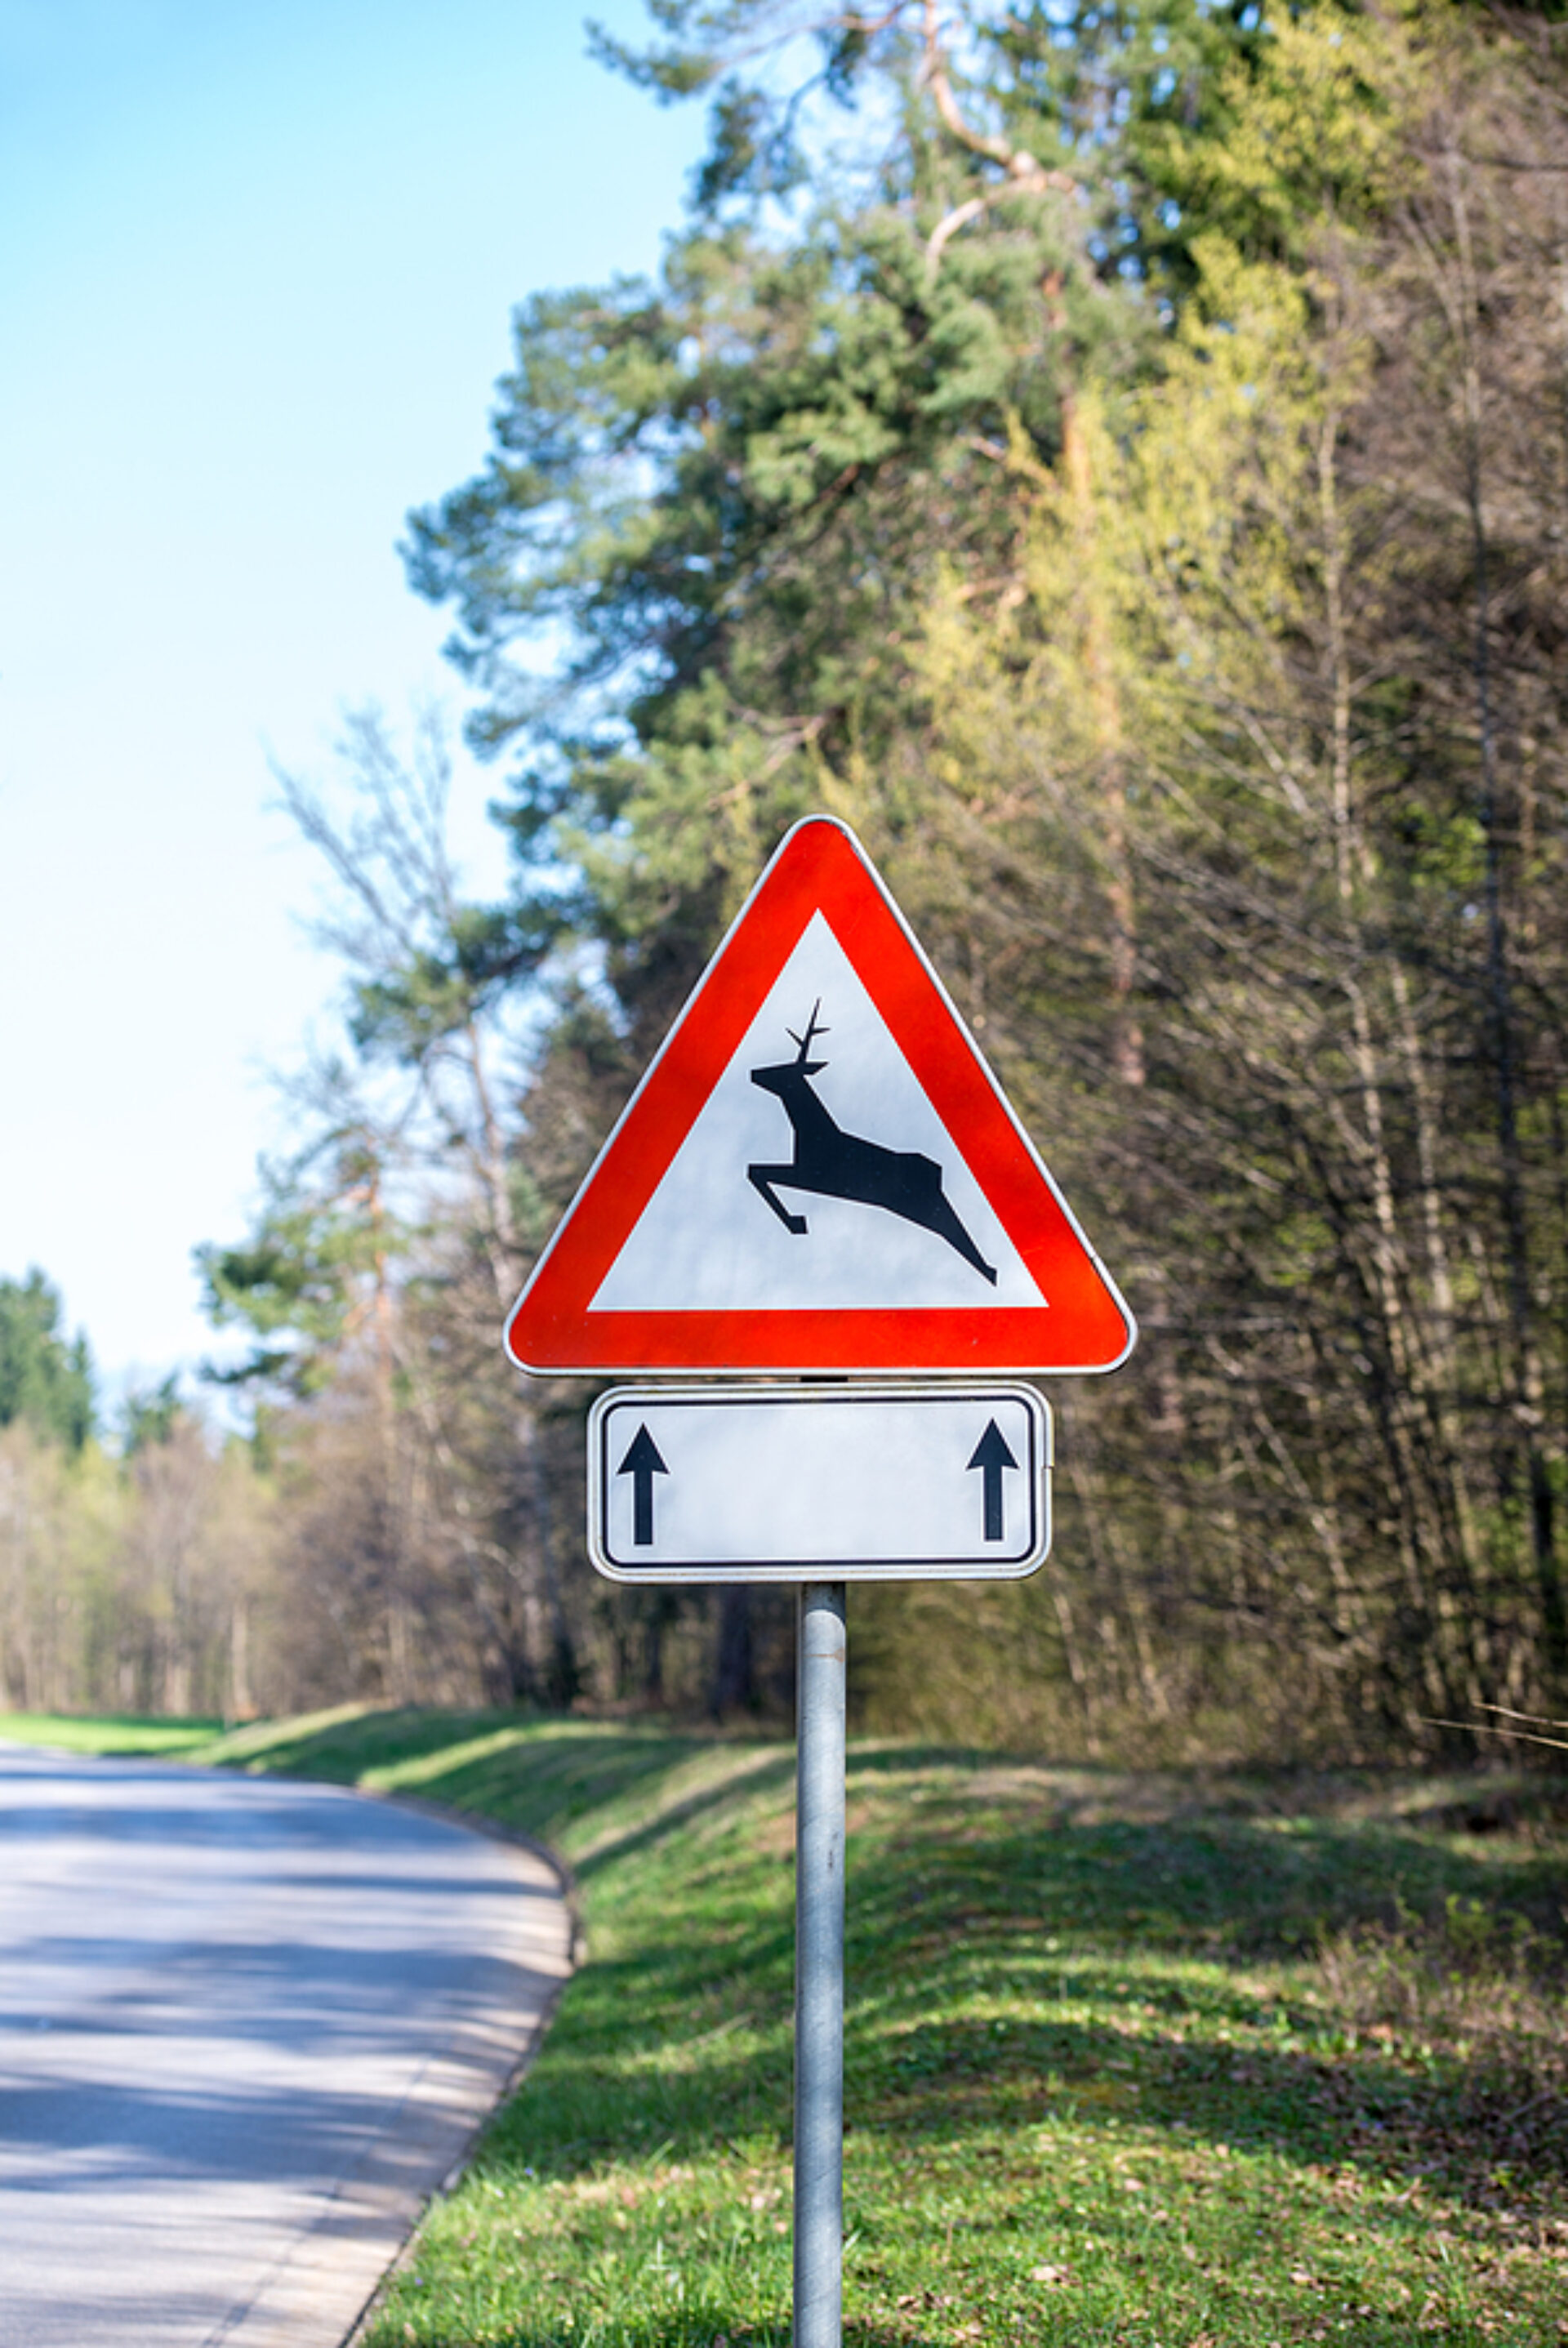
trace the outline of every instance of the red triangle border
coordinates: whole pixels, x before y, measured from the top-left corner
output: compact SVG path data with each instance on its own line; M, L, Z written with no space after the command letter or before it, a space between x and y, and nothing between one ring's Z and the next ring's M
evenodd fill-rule
M721 1375L1025 1372L1097 1373L1117 1368L1137 1339L1132 1316L1068 1210L920 946L852 833L836 819L814 816L797 825L781 842L617 1123L523 1291L507 1326L507 1348L519 1365L543 1375L703 1371ZM592 1300L731 1059L813 914L821 912L1047 1303L1026 1306L592 1312Z

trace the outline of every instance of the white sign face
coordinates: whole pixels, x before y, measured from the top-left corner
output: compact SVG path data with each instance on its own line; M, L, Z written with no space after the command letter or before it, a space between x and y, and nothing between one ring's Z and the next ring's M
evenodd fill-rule
M1021 1578L1037 1569L1050 1550L1051 1421L1045 1401L1028 1386L978 1385L617 1389L599 1398L589 1417L589 1550L598 1570L615 1581L659 1582Z
M1045 1299L821 912L815 913L591 1303L593 1312L1040 1308Z

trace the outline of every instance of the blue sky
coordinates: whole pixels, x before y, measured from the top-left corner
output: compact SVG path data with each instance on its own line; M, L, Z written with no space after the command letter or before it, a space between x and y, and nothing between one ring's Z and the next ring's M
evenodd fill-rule
M63 1289L71 1326L85 1326L110 1391L210 1351L190 1250L244 1231L257 1153L283 1133L266 1068L287 1065L335 975L298 927L317 895L313 863L273 807L267 757L325 777L340 712L374 698L396 719L432 689L461 706L438 653L447 622L408 593L394 548L407 510L465 479L482 460L493 382L507 363L510 307L530 290L654 266L702 134L696 109L661 110L588 60L575 7L500 0L0 0L0 1276L37 1262ZM502 850L482 811L496 778L462 764L453 828L476 886L499 882ZM623 34L642 25L631 0L602 0L594 13Z

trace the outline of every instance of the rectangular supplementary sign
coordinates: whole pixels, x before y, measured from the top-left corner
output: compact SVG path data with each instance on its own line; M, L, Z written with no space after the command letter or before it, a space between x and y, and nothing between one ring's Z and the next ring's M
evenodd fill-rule
M1050 1547L1051 1420L1047 1406L1033 1389L1015 1385L618 1388L600 1397L589 1417L588 1542L594 1565L609 1578L628 1582L1024 1578L1042 1563Z

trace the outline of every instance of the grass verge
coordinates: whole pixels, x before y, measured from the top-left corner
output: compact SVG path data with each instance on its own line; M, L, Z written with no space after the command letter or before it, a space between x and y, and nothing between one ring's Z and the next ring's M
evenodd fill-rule
M1030 1765L905 1745L859 1745L850 1761L846 2338L858 2348L1268 2348L1277 2343L1568 2344L1568 2078L1561 1997L1568 1793L1542 1780L1219 1782ZM366 2335L372 2348L782 2348L789 2337L792 1751L652 1728L470 1715L338 1714L217 1740L211 1757L422 1794L551 1839L578 1871L591 1947L529 2081L493 2123L466 2178L433 2209Z
M62 1715L0 1713L0 1742L12 1741L88 1754L112 1756L203 1756L222 1735L222 1722L213 1719L150 1719L137 1715L109 1715L78 1719Z

